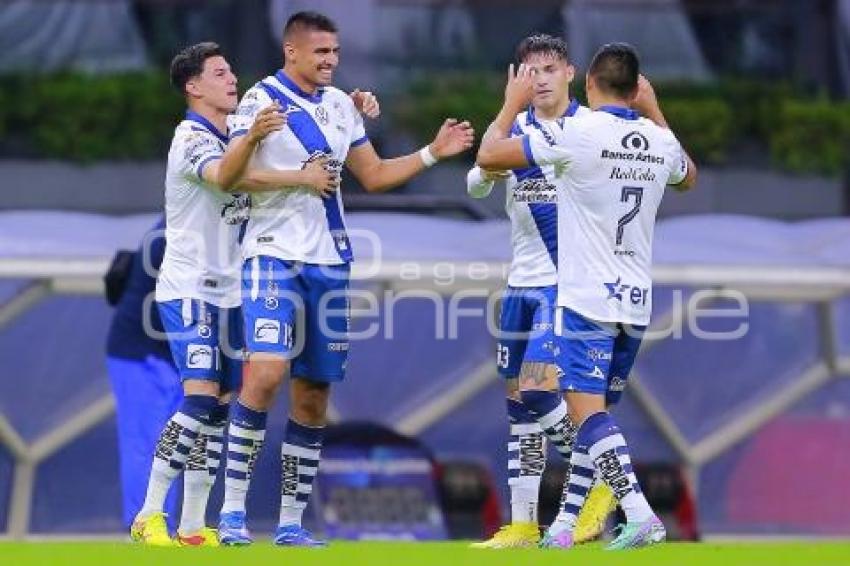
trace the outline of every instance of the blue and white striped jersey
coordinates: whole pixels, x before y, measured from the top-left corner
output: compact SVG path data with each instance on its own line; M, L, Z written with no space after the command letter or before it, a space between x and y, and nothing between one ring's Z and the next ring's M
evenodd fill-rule
M156 286L156 301L194 298L227 308L241 305L240 284L242 258L238 239L250 212L250 199L248 195L228 193L204 181L202 175L204 167L223 156L227 140L226 136L200 114L190 111L175 130L168 157L165 185L166 246Z
M511 223L512 260L508 277L508 284L513 287L542 287L556 284L557 250L557 191L554 182L554 168L550 165L514 170L507 181L506 202L506 211ZM556 120L542 120L537 117L532 107L518 115L510 134L512 137L527 135L534 136L543 143L554 143L555 132L561 129L565 121L587 114L591 111L573 100L564 115ZM478 198L488 195L494 183L481 180L480 172L474 169L467 178L468 192Z
M335 87L324 87L315 95L304 92L281 70L257 83L243 96L235 115L229 116L228 125L231 138L246 133L260 110L277 100L287 114L288 123L282 130L271 134L259 144L252 163L255 167L280 170L298 170L310 159L320 154L328 155L331 168L341 171L350 148L368 141L362 119L348 95ZM296 187L284 191L253 194L253 208L243 243L243 255L247 258L264 255L290 260L318 264L339 264L352 261L353 256L345 225L341 192L323 200L307 187Z

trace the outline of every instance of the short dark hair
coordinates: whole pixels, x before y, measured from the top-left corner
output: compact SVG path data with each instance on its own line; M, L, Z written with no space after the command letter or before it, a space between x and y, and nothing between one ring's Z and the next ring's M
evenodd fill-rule
M336 24L328 17L323 14L313 11L301 11L292 15L287 21L284 27L283 37L286 38L292 34L300 31L309 30L337 33L338 30Z
M211 42L202 42L185 48L181 51L173 58L170 68L170 79L171 83L181 94L185 94L185 89L186 85L191 79L200 75L203 71L205 61L210 57L221 56L222 52L220 47L217 43Z
M597 85L604 92L626 98L632 95L637 88L640 69L639 59L636 49L627 43L609 43L601 47L595 54L588 70L588 74L594 77Z
M522 40L517 47L515 56L518 63L523 63L531 54L550 54L557 58L568 61L567 43L562 39L547 34L539 33L535 33Z

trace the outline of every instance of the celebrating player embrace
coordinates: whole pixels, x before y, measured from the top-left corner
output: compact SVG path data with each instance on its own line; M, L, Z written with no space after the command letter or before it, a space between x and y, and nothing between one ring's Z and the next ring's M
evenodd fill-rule
M569 548L574 545L576 521L595 473L614 491L628 521L609 548L620 549L647 545L665 540L665 529L648 504L635 477L627 445L613 417L605 409L619 400L651 313L651 264L652 238L657 210L667 184L686 190L695 183L696 168L667 126L649 83L641 80L637 53L626 44L608 44L596 52L587 74L586 83L591 115L561 122L551 141L530 135L506 140L515 117L531 99L533 74L522 64L515 75L511 66L503 107L483 139L477 162L484 169L502 170L511 168L552 165L558 182L558 287L555 329L557 337L556 362L561 371L560 388L565 391L570 418L578 427L562 509L541 544L547 547Z
M576 430L569 418L559 388L554 356L553 324L556 298L557 234L556 180L554 165L535 166L514 170L510 173L473 168L467 176L467 190L475 199L489 194L496 178L508 177L506 210L511 221L513 257L501 308L497 357L498 372L506 378L508 415L510 425L508 470L511 501L511 523L501 529L489 540L472 545L481 548L504 548L536 545L540 540L537 519L539 490L545 462L544 435L569 463ZM589 114L590 110L569 97L569 88L576 71L569 61L565 41L539 33L524 39L517 48L516 60L527 68L533 76L533 96L530 106L516 117L510 131L511 136L536 136L550 143L564 121ZM588 539L597 536L613 505L613 498L604 484L598 484L581 516L579 537Z
M286 373L290 372L290 412L281 449L282 474L279 524L273 540L277 545L324 546L301 523L319 465L331 382L343 380L348 356L348 281L353 254L344 221L342 199L335 186L322 191L296 186L293 190L268 193L255 199L243 246L245 260L242 277L244 318L249 358L240 395L232 410L229 429L224 503L219 528L220 542L232 546L252 543L246 524L245 500L257 455L265 437L267 414ZM284 29L283 68L254 85L244 96L230 122L229 153L254 152L254 159L245 176L251 179L254 166L280 171L298 171L318 161L334 176L334 185L344 165L368 191L382 191L397 186L440 160L471 148L474 133L468 123L446 120L431 143L419 152L393 159L381 159L371 145L356 107L360 103L366 113L376 115L378 108L368 93L356 92L350 95L330 86L340 57L336 25L328 18L315 12L299 12L290 17ZM287 114L287 127L268 136L261 144L244 136L263 110L276 104Z

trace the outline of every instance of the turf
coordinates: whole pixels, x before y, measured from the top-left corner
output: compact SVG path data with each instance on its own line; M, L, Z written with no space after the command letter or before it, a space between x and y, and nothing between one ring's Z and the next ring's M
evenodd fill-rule
M261 542L246 548L199 549L157 549L119 543L0 542L0 566L52 565L96 566L101 565L213 566L224 565L361 566L445 566L482 564L488 566L536 566L577 564L592 566L615 565L681 566L718 565L724 566L843 565L850 564L850 542L840 543L835 542L718 544L698 543L670 543L636 551L614 553L605 551L598 545L590 545L568 551L518 550L491 551L470 549L465 542L431 543L337 542L327 549L282 549Z

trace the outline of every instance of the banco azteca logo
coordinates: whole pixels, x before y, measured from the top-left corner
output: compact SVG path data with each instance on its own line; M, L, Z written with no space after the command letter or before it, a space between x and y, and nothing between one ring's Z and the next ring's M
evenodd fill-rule
M633 131L624 136L621 141L621 144L625 149L635 151L647 151L649 148L649 143L647 138L642 134L636 131Z

